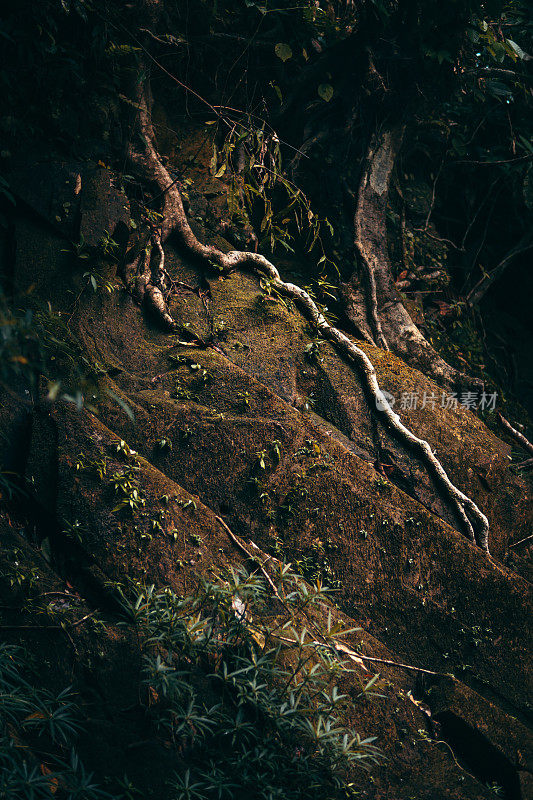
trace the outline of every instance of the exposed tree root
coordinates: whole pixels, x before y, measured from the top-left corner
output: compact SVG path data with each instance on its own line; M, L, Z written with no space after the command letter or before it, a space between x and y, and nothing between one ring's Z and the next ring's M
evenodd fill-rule
M189 254L204 262L208 262L226 273L242 268L250 268L267 279L274 290L292 299L313 323L323 337L333 343L342 354L356 365L362 377L364 386L383 423L395 436L421 459L456 513L468 538L488 553L488 520L474 502L453 484L427 442L414 435L403 423L387 402L379 387L374 367L366 354L343 333L328 322L308 293L295 284L282 281L276 267L262 255L254 252L234 251L224 253L217 248L200 243L191 229L185 212L179 188L163 165L156 149L150 111L151 97L145 82L138 82L136 104L139 110L136 121L138 138L142 141L142 152L130 145L128 153L131 162L144 180L157 186L163 197L162 220L158 229L152 233L152 253L150 259L150 277L146 285L144 300L168 327L172 327L172 319L165 304L162 288L161 266L164 261L162 246L172 232L177 236ZM388 167L387 180L392 167ZM384 238L382 229L379 235Z
M158 318L162 325L169 330L174 330L176 326L174 321L169 313L166 300L173 287L173 282L164 267L165 256L161 241L161 236L159 230L151 229L150 239L139 256L135 260L125 271L128 276L133 275L133 295L138 304L144 304L151 314Z
M353 280L347 283L342 283L340 287L340 291L344 306L344 312L354 328L358 337L376 347L376 333L371 331L368 318L368 304L364 293ZM388 349L387 343L384 349ZM379 329L381 332L381 325Z
M359 188L354 224L355 230L355 244L367 283L367 312L375 343L379 346L391 350L440 384L450 389L471 388L480 382L449 366L436 352L413 322L402 302L392 278L392 272L386 237L386 212L390 180L403 135L403 128L397 127L385 131L371 142ZM350 283L345 288L345 300L350 303Z
M513 439L524 449L528 452L533 455L533 444L521 433L515 428L511 424L502 414L498 412L497 415L499 421L502 426Z

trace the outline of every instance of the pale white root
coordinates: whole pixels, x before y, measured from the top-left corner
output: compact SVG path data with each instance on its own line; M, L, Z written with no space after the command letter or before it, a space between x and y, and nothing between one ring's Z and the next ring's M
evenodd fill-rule
M387 402L379 386L374 368L368 356L343 333L328 322L308 293L298 286L282 280L276 267L261 254L243 251L232 251L224 253L217 248L199 242L189 224L183 205L179 188L161 162L156 147L150 112L150 93L141 81L137 88L136 104L139 110L137 118L137 131L144 145L142 153L130 145L128 154L131 161L146 181L156 184L163 197L162 220L157 237L151 238L161 260L162 245L171 233L176 235L190 255L209 263L227 273L243 268L248 268L267 278L273 290L289 298L305 313L325 339L333 343L341 353L356 365L362 377L365 388L375 404L377 414L398 439L419 456L461 521L466 535L488 554L488 519L473 501L453 484L427 442L413 434L403 423ZM157 279L152 266L152 281L158 283ZM165 319L170 316L165 308Z

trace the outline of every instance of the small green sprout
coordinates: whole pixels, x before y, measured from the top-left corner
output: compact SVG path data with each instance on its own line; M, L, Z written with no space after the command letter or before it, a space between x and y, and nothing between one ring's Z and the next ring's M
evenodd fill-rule
M239 391L237 394L238 404L246 409L250 408L250 396L249 392L245 391Z
M271 448L273 452L273 454L278 463L281 459L281 441L277 440L273 440L271 443Z
M264 470L266 469L266 464L265 460L268 454L266 450L261 450L256 453L257 459L257 465L259 469Z

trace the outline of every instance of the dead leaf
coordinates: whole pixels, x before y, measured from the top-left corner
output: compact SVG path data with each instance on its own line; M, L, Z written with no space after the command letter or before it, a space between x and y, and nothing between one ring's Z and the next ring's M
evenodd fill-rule
M342 644L335 642L334 646L336 650L346 653L350 659L359 665L363 670L368 671L368 670L363 661L356 653L349 648Z

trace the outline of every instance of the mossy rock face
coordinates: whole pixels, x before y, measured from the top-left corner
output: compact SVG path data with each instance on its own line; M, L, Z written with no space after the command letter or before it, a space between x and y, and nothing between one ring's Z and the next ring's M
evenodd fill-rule
M226 514L231 527L273 555L278 548L288 560L305 561L340 582L340 606L351 616L361 612L371 620L371 627L406 656L413 653L439 670L468 666L518 704L524 703L523 642L519 619L528 588L513 575L494 565L459 534L379 474L370 463L355 454L222 353L212 349L178 348L180 362L175 363L176 348L165 372L119 373L109 385L131 405L137 419L134 426L112 402L99 406L100 419L170 479L198 497L207 506ZM471 652L470 637L457 639L456 630L465 625L507 630L505 658L516 666L516 677L500 688L502 663L497 658L489 635ZM487 450L494 438L479 424L469 436L479 437ZM391 384L402 363L387 356ZM427 632L423 642L411 638L412 625ZM163 437L172 443L172 450L161 450L157 445ZM323 558L317 541L331 549L327 559ZM142 342L137 341L136 359L142 359ZM458 440L459 454L465 446L465 436ZM197 378L201 368L207 375L205 382ZM282 310L282 325L286 325L287 310ZM147 364L155 354L147 349ZM339 362L352 381L350 369ZM412 372L411 380L424 380ZM64 436L69 449L72 437ZM265 468L259 467L262 452Z
M40 219L71 242L83 242L88 248L96 248L104 238L126 232L129 226L130 215L129 202L119 185L118 177L100 162L80 161L55 161L47 157L11 163L9 177L11 187L16 197L32 210Z
M61 529L67 530L76 520L80 522L80 549L88 565L95 562L108 580L122 581L129 576L137 578L147 575L159 585L170 584L177 591L186 591L194 573L193 565L202 560L200 571L208 573L211 568L221 569L237 562L235 549L212 512L193 496L141 457L127 455L127 450L121 448L121 440L94 417L65 408L35 416L36 427L27 465L28 476L44 508L60 524L52 547L60 552L66 535ZM139 502L129 507L127 495L116 488L117 481L133 467ZM225 557L228 551L234 558Z
M242 557L209 507L179 484L175 475L198 476L201 458L206 461L204 494L210 496L212 507L221 506L226 520L248 542L251 538L268 553L275 529L271 521L261 523L261 510L246 488L246 477L255 469L257 447L275 433L280 444L281 459L269 457L265 485L272 498L294 495L294 512L278 531L288 555L310 554L317 539L328 542L328 561L341 582L339 601L346 621L363 627L354 639L365 654L443 669L458 669L457 657L470 660L461 677L506 696L508 704L524 708L527 689L513 679L526 680L522 616L526 587L516 577L495 568L462 538L391 486L382 494L371 467L327 437L266 390L248 379L247 390L261 413L247 417L234 414L219 422L208 406L179 405L161 399L159 391L143 393L133 405L138 421L127 442L150 447L146 423L172 406L176 426L191 432L181 444L177 438L169 455L151 453L160 470L140 456L139 486L146 503L138 514L113 510L117 499L112 487L113 477L129 464L119 437L90 414L65 407L36 414L27 468L36 498L50 518L66 521L83 520L83 534L76 554L82 584L95 592L109 580L148 576L159 585L171 584L178 592L190 591L198 577L240 562ZM417 785L418 796L429 798L445 784L450 790L443 797L485 797L483 791L464 781L446 754L420 739L416 732L426 726L425 716L406 696L410 673L378 664L387 681L386 698L354 711L359 730L368 736L379 729L381 745L395 755L392 770L376 770L376 786L390 790L408 774L409 792ZM436 714L454 713L482 735L486 748L495 747L508 759L513 742L497 734L508 713L482 698L474 705L470 688L456 682L458 693L470 697L466 715L444 679L445 694L435 704ZM67 549L59 526L51 544L55 562ZM221 475L223 471L227 476L221 492L207 474ZM102 480L94 470L105 458L108 471ZM105 637L98 643L102 652L110 653ZM112 678L96 673L105 687ZM379 640L394 644L392 654ZM310 469L325 462L327 469ZM150 411L143 417L143 403ZM448 650L452 660L441 657Z
M514 708L523 708L527 696L522 618L527 587L513 575L493 566L467 542L395 489L376 484L375 471L265 389L233 367L226 374L242 376L255 414L229 414L221 420L208 405L176 403L162 397L159 390L141 390L132 406L138 419L126 441L151 455L159 470L141 456L139 485L146 502L140 514L112 510L117 500L110 484L115 473L122 471L129 461L117 452L121 440L92 415L66 407L36 415L27 468L36 498L53 519L84 519L82 542L86 570L95 583L147 575L160 586L169 583L179 591L190 589L199 576L238 562L241 558L208 505L222 510L229 525L247 541L252 538L267 553L280 537L288 557L312 553L317 538L328 543L328 562L341 583L339 603L350 619L364 628L356 638L366 654L455 671L464 660L464 679L504 695ZM394 748L394 768L376 773L377 786L395 786L408 769L410 790L419 785L417 796L429 798L445 782L451 789L441 797L484 797L482 791L459 782L447 756L404 731L424 729L424 717L405 698L405 673L379 665L390 682L386 701L373 703L357 715L358 727L368 735L379 729L382 746ZM261 506L247 488L248 475L256 473L257 450L274 435L280 443L280 460L267 453L264 486L272 498L294 498L293 513L286 518L262 521ZM507 752L497 732L504 711L500 709L493 722L482 699L476 708L470 701L467 724L483 730L483 740ZM186 439L166 433L174 444L171 453L160 453L150 423L166 421L166 413ZM209 504L190 494L200 476ZM109 470L103 481L97 477L94 465L106 460ZM59 533L52 550L60 559L64 546ZM110 419L119 414L114 406L102 410ZM392 654L379 644L379 639L393 646ZM162 528L153 533L152 520L157 520ZM403 742L400 759L396 752L398 740ZM178 483L179 474L189 493ZM218 476L221 486L208 475Z
M510 540L527 534L532 520L524 483L508 470L509 449L469 411L427 407L399 412L414 432L428 440L456 484L471 496L490 518L492 559L468 542L420 463L376 424L358 376L328 343L315 341L313 329L294 307L264 294L255 276L237 273L225 278L205 274L169 246L166 263L174 278L189 287L172 298L172 311L182 328L176 336L163 333L122 288L110 293L87 290L67 254L63 261L60 237L32 218L21 216L18 231L27 245L17 250L16 274L19 288L27 287L33 270L38 268L36 296L52 295L54 311L68 321L69 335L96 373L100 391L93 414L64 403L48 404L45 385L29 420L14 408L3 407L0 422L12 455L19 446L18 468L25 471L38 534L24 550L24 560L39 559L39 542L48 540L52 553L42 585L45 592L57 575L76 574L81 594L95 604L111 603L106 582L138 578L186 593L199 578L246 560L227 534L220 518L245 542L254 542L263 553L292 562L307 575L335 585L339 616L363 629L351 639L368 655L458 675L462 680L433 693L436 714L453 714L500 753L515 772L528 768L515 760L516 738L501 736L501 728L528 717L531 680L527 633L530 586L500 562ZM409 670L380 663L386 698L354 709L354 721L363 736L377 735L390 762L357 785L367 798L490 798L487 788L460 771L450 754L421 736L429 717L406 693L420 687ZM135 702L134 682L121 679L140 669L135 642L115 624L100 630L76 629L74 643L85 659L79 676L86 692L101 692L98 709L111 702L108 727L95 728L105 744L84 743L96 764L107 758L104 747L124 728L128 745L143 739L141 720L124 721L116 709ZM441 396L434 383L390 354L362 344L375 365L381 386L398 399L403 392ZM115 508L125 498L114 486L133 462L138 466L133 479L143 502L129 510ZM162 781L150 783L142 773L146 759L117 754L126 772L134 771L147 797L164 796ZM206 213L216 187L204 166L200 169L210 197L190 202ZM365 672L346 676L346 690L356 695ZM73 543L66 532L77 519L82 525L81 539ZM166 753L156 742L154 758L164 774ZM133 423L106 390L126 403L136 417ZM2 523L11 536L15 525L4 517ZM389 458L394 469L390 475L382 466ZM33 648L38 658L43 646L38 638ZM205 237L208 226L195 221ZM132 462L126 447L138 451ZM39 250L46 260L38 266Z

